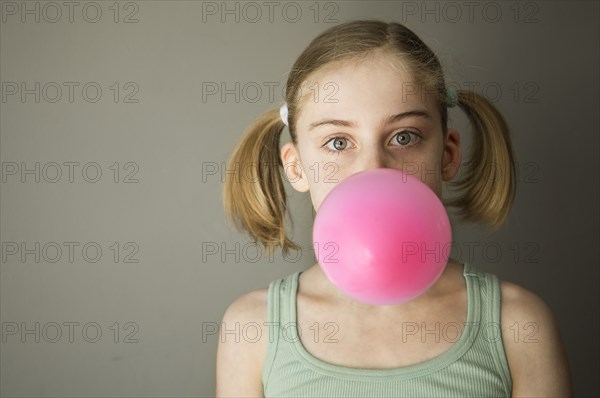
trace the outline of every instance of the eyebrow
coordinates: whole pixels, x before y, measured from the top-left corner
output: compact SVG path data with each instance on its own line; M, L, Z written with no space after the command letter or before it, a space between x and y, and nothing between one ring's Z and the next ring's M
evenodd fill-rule
M429 120L433 120L432 115L428 112L424 110L413 110L393 115L386 119L385 124L390 124L401 120L406 118L413 117L421 117ZM315 122L309 125L309 131L321 126L328 125L347 127L356 127L356 123L351 121L342 120L336 119L328 119L317 122Z

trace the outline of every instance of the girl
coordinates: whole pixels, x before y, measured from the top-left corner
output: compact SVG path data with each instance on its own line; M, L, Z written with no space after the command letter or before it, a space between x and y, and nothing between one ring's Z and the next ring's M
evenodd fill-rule
M564 397L571 394L567 359L552 312L538 296L519 286L450 258L441 276L431 288L413 300L398 305L378 306L358 302L343 294L328 279L318 264L239 297L225 312L221 326L228 331L237 330L238 334L225 333L220 340L217 355L217 396L297 397L351 397L523 396ZM469 92L448 90L438 57L411 31L400 24L371 20L342 23L317 36L297 59L288 78L284 105L259 117L235 149L228 168L241 172L225 182L224 203L229 218L269 250L281 245L283 252L300 248L285 235L286 198L282 174L298 192L309 192L315 211L333 186L352 174L372 168L395 168L417 176L442 199L442 183L454 180L462 160L459 132L447 127L448 107L458 105L470 119L474 132L471 166L456 183L461 195L443 204L456 207L463 218L499 228L507 217L515 192L515 169L509 133L503 117L487 99ZM292 139L279 150L280 134L287 124ZM490 164L496 165L493 176L481 172ZM528 331L527 340L513 332L515 328ZM250 324L254 332L240 334Z

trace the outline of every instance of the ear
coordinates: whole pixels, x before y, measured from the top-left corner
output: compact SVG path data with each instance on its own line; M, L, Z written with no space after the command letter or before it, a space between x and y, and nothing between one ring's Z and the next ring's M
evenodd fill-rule
M444 144L442 163L442 181L451 181L457 174L461 163L462 157L460 142L460 133L454 129L448 129L448 130Z
M306 192L309 190L309 186L307 176L301 164L301 160L298 152L295 146L291 141L282 146L281 153L281 158L285 174L292 187L299 192Z

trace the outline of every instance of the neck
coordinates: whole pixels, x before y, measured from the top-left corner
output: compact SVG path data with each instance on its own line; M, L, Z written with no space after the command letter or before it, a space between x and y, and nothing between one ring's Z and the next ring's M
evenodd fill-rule
M364 303L356 300L347 295L341 291L330 281L323 271L319 264L315 264L315 275L320 284L321 291L326 291L332 300L343 305L353 311L370 314L380 314L382 315L398 311L405 312L415 308L422 308L423 304L429 302L434 298L439 296L448 290L449 282L446 277L453 269L461 264L450 258L443 272L433 285L429 289L419 296L404 303L387 305L376 305Z

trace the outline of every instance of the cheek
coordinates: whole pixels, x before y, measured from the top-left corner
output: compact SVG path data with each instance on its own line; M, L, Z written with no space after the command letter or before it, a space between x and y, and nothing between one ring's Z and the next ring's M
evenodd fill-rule
M402 162L399 168L405 173L413 176L417 178L436 192L441 191L442 179L442 164L440 160L432 158L421 158L419 159L410 160Z
M319 211L319 209L325 198L328 192L321 192L316 190L312 190L310 193L311 197L311 202L312 202L315 213Z
M311 181L311 190L310 190L312 202L314 204L315 210L319 210L318 209L328 195L344 178L336 174L330 173L329 178L320 178L318 182Z
M312 201L315 205L315 208L318 209L323 201L336 184L327 184L322 182L317 184L313 184L311 188L311 195Z
M308 156L302 163L304 173L310 185L316 189L330 189L325 186L335 185L343 179L341 166L335 161L329 160L325 157L320 157ZM322 184L326 187L321 188Z
M442 191L442 165L441 160L436 160L428 162L427 165L422 168L421 173L422 174L421 181L427 185L436 193L438 197L441 197Z

